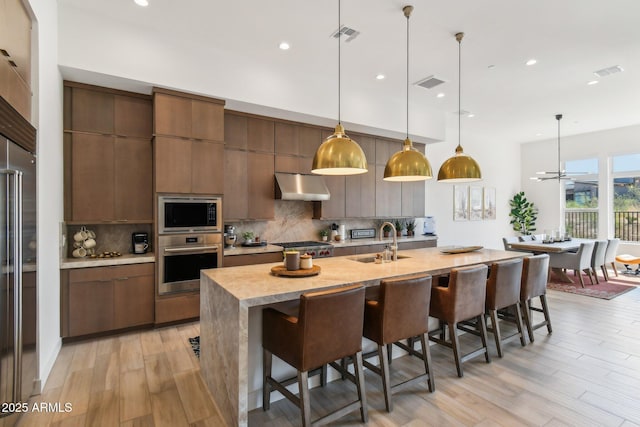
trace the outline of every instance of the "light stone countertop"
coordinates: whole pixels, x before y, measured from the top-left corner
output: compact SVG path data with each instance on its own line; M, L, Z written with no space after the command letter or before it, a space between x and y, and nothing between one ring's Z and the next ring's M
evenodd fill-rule
M224 256L245 255L252 254L256 254L277 252L281 252L285 249L281 246L269 244L264 246L244 247L239 245L232 249L228 248L224 248Z
M66 258L61 261L60 265L60 269L67 269L84 268L121 265L145 263L151 263L155 262L155 254L151 253L138 255L130 254L124 254L120 257L104 258Z
M407 257L394 262L380 264L360 262L356 259L371 258L371 254L314 259L314 264L321 267L320 275L300 278L277 277L270 273L271 267L282 264L277 263L252 265L203 270L202 274L201 287L216 285L222 288L243 305L250 307L297 299L302 293L314 290L327 289L353 283L362 283L366 285L377 285L381 279L421 273L438 274L446 273L453 267L489 262L526 256L526 252L521 252L487 249L460 254L442 254L439 248L423 248L425 249L400 250L397 255Z

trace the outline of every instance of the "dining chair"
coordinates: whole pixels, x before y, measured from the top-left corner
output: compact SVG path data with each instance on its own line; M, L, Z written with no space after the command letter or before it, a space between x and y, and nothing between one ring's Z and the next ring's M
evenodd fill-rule
M619 238L615 238L608 240L607 248L605 253L604 262L604 268L605 278L608 282L609 278L607 265L611 265L616 276L618 276L617 269L615 265L615 260L620 240Z
M502 239L505 251L506 250L518 251L517 250L517 249L512 248L511 245L512 243L516 243L520 241L518 237L503 237Z
M558 268L568 270L573 270L578 277L580 284L584 289L584 280L582 276L583 271L588 274L592 285L594 284L593 278L591 272L591 260L594 246L594 242L582 242L577 252L550 253L549 268Z
M529 242L534 240L534 239L533 235L522 235L524 236L519 236L519 241L522 242Z
M597 284L599 284L599 280L597 270L599 268L602 270L605 281L608 280L606 272L605 263L605 253L608 245L608 241L604 240L599 240L595 242L591 260L591 269L595 278Z

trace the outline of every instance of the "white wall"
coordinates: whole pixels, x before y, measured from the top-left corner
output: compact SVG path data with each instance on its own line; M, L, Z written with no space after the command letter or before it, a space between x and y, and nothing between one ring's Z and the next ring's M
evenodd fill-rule
M34 124L37 129L38 143L37 151L38 253L38 334L39 376L43 387L54 363L61 345L60 332L60 314L59 231L59 224L63 218L63 157L62 82L57 63L57 2L48 0L30 0L29 2L37 20L34 26L34 56L33 99Z
M437 183L437 173L443 162L454 154L457 143L457 118L449 115L448 142L436 144L427 145L426 154L432 166L434 178L427 182L426 214L435 216L439 246L452 245L479 245L491 248L503 248L502 237L516 235L509 224L509 199L520 190L520 146L507 141L481 140L466 134L463 126L462 135L462 144L464 152L472 156L480 165L483 177L482 181L463 185L469 185L496 188L496 197L497 211L495 220L470 221L453 221L453 184Z
M557 167L557 138L549 140L522 144L521 160L522 170L522 187L528 197L539 209L538 230L557 229L563 222L561 215L562 200L559 186L557 181L536 182L529 179L537 171L554 171ZM603 131L565 137L561 137L561 160L576 159L598 158L601 171L609 165L608 158L615 155L627 154L640 152L640 125L632 126ZM611 206L613 197L610 183L601 180L599 188L599 203ZM599 225L599 238L609 238L613 236L612 224L607 224L604 218ZM640 244L623 244L619 249L618 253L627 253L640 256Z

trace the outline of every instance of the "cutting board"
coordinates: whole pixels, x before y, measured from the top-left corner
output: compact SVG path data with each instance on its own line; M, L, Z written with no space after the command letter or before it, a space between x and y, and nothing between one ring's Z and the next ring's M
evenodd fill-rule
M319 266L315 265L310 269L302 269L290 271L286 269L285 265L278 265L280 266L275 266L271 268L271 273L276 276L289 277L308 277L313 276L319 274L321 270Z

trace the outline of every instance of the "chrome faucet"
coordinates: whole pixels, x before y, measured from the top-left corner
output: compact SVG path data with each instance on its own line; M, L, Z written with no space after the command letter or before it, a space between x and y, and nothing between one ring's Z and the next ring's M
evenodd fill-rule
M397 261L397 232L395 226L391 222L385 221L381 226L380 228L379 235L380 240L382 240L383 230L386 224L392 227L393 246L391 247L392 255L392 259L393 261Z

